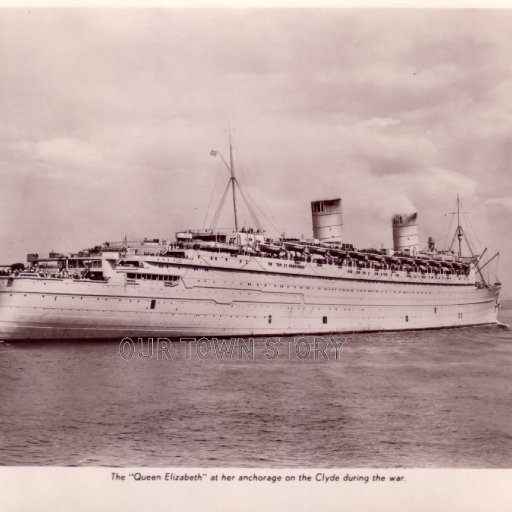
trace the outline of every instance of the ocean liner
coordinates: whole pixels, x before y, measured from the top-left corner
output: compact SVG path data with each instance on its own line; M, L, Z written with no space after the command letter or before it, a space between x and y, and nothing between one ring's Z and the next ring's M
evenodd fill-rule
M175 240L147 239L107 243L73 254L51 253L45 258L29 253L26 264L15 264L0 271L0 340L89 339L120 339L127 336L147 336L177 338L183 336L267 336L442 328L479 325L496 323L499 304L500 282L489 283L482 271L497 255L482 264L483 254L473 255L469 242L470 255L464 256L461 249L465 234L457 214L458 221L450 250L438 251L431 237L425 249L420 248L417 213L398 213L392 217L393 249L358 249L343 240L342 202L340 198L312 201L311 206L313 235L311 239L279 237L273 240L265 235L235 174L231 139L228 163L219 151L212 151L211 156L219 156L229 172L229 180L210 228L177 232ZM232 193L235 230L217 229L216 225L226 197ZM252 228L238 228L237 196L245 201L256 225Z

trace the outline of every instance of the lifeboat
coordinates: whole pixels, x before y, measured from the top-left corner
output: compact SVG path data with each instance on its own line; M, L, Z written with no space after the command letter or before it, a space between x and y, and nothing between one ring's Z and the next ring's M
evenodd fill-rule
M284 250L283 247L279 246L273 244L263 243L260 242L257 246L256 248L258 251L262 251L271 253L278 254Z
M285 241L283 245L284 245L285 249L289 251L304 252L307 248L308 247L303 244L292 242L287 242Z

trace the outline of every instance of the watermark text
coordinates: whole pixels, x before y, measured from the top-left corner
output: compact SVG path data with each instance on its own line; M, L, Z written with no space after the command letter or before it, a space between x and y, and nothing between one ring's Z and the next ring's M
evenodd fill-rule
M341 351L347 341L347 337L309 337L304 336L291 338L272 337L264 339L234 337L227 339L223 338L195 337L181 337L178 342L173 342L168 338L162 337L134 338L126 337L121 340L119 347L119 355L126 360L135 359L146 360L152 359L163 360L174 360L176 355L181 359L190 360L194 359L205 360L213 359L222 360L254 360L263 358L269 361L285 359L303 361L309 360L322 361L341 359Z

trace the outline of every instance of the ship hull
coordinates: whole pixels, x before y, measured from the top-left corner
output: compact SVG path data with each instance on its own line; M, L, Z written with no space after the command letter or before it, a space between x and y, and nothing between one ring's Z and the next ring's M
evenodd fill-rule
M223 337L238 336L274 336L450 328L497 323L499 290L466 285L405 284L365 281L317 279L302 277L287 281L275 276L242 277L242 273L230 275L227 283L225 273L216 275L211 269L209 273L201 271L171 287L159 282L120 284L79 280L1 278L0 283L0 340L119 339L126 337L164 337L171 338L209 336Z

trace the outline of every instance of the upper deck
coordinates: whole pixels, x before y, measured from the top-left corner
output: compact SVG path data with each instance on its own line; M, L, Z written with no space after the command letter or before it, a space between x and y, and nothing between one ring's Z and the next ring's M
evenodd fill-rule
M238 233L223 233L211 230L197 230L177 233L175 242L159 239L146 239L134 241L108 242L100 246L74 254L66 255L53 252L48 258L41 258L33 254L29 255L30 268L22 271L45 277L54 276L59 278L90 279L103 280L130 273L130 277L157 274L163 276L179 269L199 269L231 272L235 271L288 276L307 276L313 278L346 279L365 281L398 282L414 284L426 283L430 284L465 285L476 283L476 267L470 258L457 258L453 254L420 252L411 254L389 250L357 250L351 244L333 243L321 243L316 240L281 239L273 240L265 237L261 231L245 230Z

